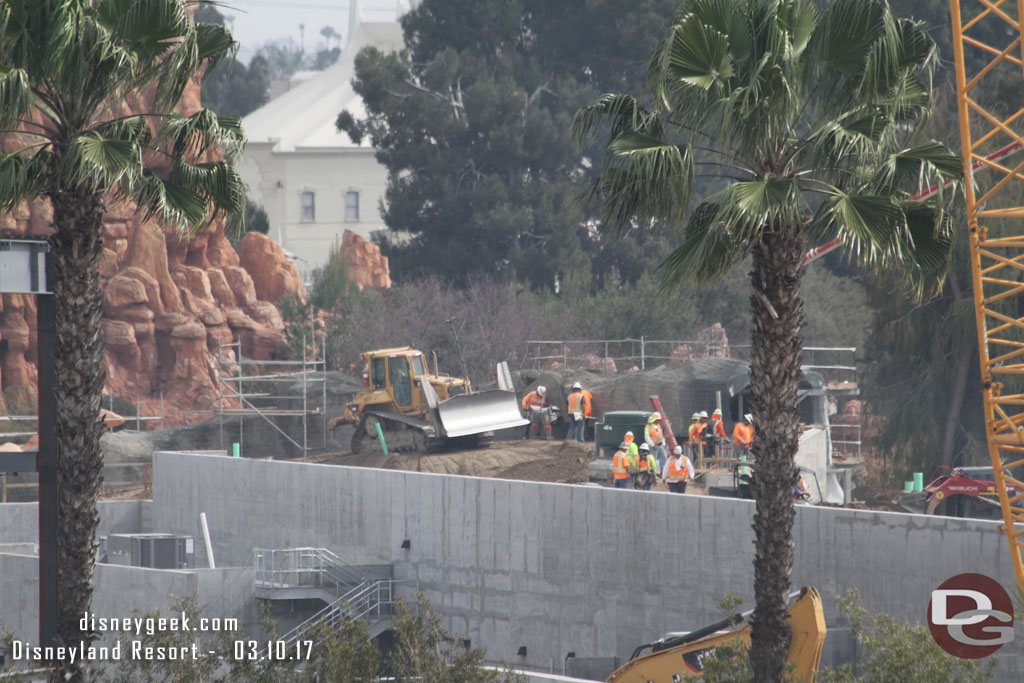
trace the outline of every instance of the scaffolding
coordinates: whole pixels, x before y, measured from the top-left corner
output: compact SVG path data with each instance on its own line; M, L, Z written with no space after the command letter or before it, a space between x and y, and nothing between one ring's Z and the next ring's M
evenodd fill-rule
M218 366L218 414L221 449L225 449L225 418L238 417L238 447L242 450L245 418L249 416L259 416L306 457L310 448L309 417L316 415L322 416L322 439L319 447L327 448L326 402L327 398L326 355L326 340L322 339L318 350L314 336L311 359L309 358L305 335L302 340L303 356L301 360L260 360L243 358L241 340L230 344L218 344L216 358ZM272 418L301 417L302 430L301 443ZM290 383L301 379L302 389L300 395L289 395L278 390L282 383ZM310 407L310 388L319 384L320 404ZM293 408L281 408L277 402L302 402ZM252 401L268 401L276 404L271 406L258 406ZM226 349L235 349L235 358L224 355ZM246 374L246 367L260 373L270 370L267 374ZM233 407L231 402L236 402L238 407Z

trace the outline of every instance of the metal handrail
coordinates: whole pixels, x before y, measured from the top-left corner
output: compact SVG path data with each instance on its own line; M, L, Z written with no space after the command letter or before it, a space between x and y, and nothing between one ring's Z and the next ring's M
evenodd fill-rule
M371 617L383 617L392 615L392 608L396 601L394 591L395 584L403 582L390 579L371 579L362 583L280 637L290 646L300 639L303 635L316 625L323 624L329 628L337 628L343 620L365 620Z
M283 588L326 588L339 595L350 586L362 584L366 579L366 574L346 563L333 553L323 548L302 547L286 549L254 549L255 584L259 585Z

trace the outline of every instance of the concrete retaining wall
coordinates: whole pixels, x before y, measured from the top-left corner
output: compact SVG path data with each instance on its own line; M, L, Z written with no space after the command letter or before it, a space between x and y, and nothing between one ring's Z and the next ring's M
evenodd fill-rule
M0 543L38 543L38 503L30 503L12 503L0 504ZM144 530L144 508L149 505L150 501L130 500L128 501L103 501L98 504L99 518L98 537L114 533L136 533Z
M241 619L250 624L258 623L258 612L253 595L254 577L252 568L239 568L208 570L160 570L104 564L99 564L94 570L94 594L91 612L98 617L140 617L155 610L169 611L180 598L195 597L203 617L231 617ZM36 556L0 554L0 633L9 632L19 639L36 643L38 639L38 580L39 562ZM116 640L117 634L101 635L101 642Z
M153 519L161 531L199 536L199 512L207 512L218 566L249 564L253 547L326 546L351 563L394 563L396 579L414 580L443 616L446 627L488 649L488 659L543 669L574 651L579 657L629 655L635 646L671 631L690 630L719 618L718 602L729 592L752 605L752 502L704 497L281 462L163 453L155 455ZM793 586L815 585L824 596L828 621L837 623L834 597L859 589L866 607L911 622L923 623L931 589L960 572L984 572L1009 587L1014 582L1007 543L996 523L889 513L801 506L796 517ZM1006 647L1000 654L1000 676L1020 681L1024 666ZM201 543L196 543L196 564L203 563ZM527 660L515 654L522 645L529 647Z

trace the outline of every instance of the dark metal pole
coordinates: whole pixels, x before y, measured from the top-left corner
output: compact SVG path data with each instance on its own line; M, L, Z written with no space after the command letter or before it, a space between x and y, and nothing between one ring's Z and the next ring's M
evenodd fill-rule
M39 587L39 643L44 646L57 646L58 598L58 572L57 568L58 546L57 534L58 498L56 430L55 377L54 361L55 351L55 304L53 294L37 294L38 360L38 423L39 445L37 460L38 479L39 545L40 582ZM47 291L52 291L50 287L53 277L51 256L47 253L46 260Z

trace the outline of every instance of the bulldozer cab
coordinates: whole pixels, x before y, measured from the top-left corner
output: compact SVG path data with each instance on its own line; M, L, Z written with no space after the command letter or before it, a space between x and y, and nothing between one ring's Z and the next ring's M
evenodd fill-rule
M423 408L424 400L420 386L426 373L422 353L411 349L403 348L381 350L364 354L368 367L366 385L374 392L387 392L395 404L402 412Z

